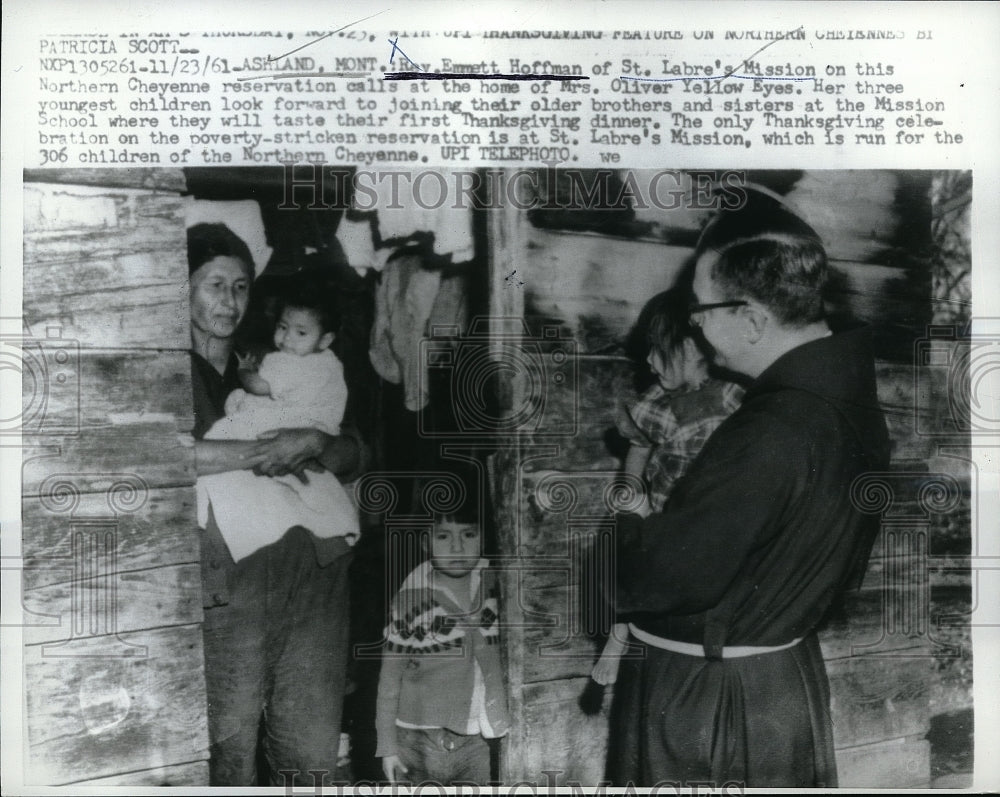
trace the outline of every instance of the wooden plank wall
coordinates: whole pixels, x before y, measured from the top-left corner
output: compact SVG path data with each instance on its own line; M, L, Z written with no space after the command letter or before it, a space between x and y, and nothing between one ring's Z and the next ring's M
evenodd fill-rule
M581 569L576 556L585 541L611 535L611 511L629 500L627 485L610 490L621 462L605 442L618 405L635 397L632 363L622 355L622 343L646 300L670 285L692 250L664 243L534 228L523 214L508 216L506 229L494 233L494 258L522 278L524 314L535 335L546 325L558 325L576 344L576 390L547 393L553 419L575 418L577 431L563 436L525 435L498 462L497 485L502 553L509 556L505 607L508 664L515 723L507 745L507 781L547 782L543 771L555 772L558 782L598 783L604 775L610 693L602 694L588 678L597 651L581 612ZM943 469L936 449L948 427L945 376L939 368L917 372L912 361L900 360L900 328L918 329L930 299L914 292L913 262L888 266L870 262L897 233L891 201L864 188L866 179L883 188L892 181L879 175L840 173L824 192L822 178L802 180L799 201L819 203L834 269L841 275L842 303L862 318L891 318L884 359L878 363L879 392L894 442L891 473L870 486L871 510L882 517L884 527L863 586L821 638L833 690L832 709L842 786L915 787L930 782L928 732L933 697L942 671L968 663L968 649L947 645L932 613L931 588L968 589L968 576L948 569L963 562L934 544L934 533L967 512L968 472L960 460ZM844 227L838 240L836 219L854 219L859 208L875 227ZM511 305L509 284L494 288L506 297L494 306ZM953 358L957 344L945 340L936 345ZM908 356L915 334L903 340L902 357ZM950 443L966 440L953 432Z
M195 518L188 294L182 172L165 170L94 170L29 172L25 176L24 295L25 357L36 357L24 370L23 583L27 749L26 782L35 784L154 785L206 785L208 746L201 628L202 616L198 532Z

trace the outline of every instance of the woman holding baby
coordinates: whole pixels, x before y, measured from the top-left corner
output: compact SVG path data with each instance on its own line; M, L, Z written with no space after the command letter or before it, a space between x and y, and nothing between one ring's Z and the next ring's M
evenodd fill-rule
M211 785L258 786L258 750L264 752L270 785L314 784L313 772L326 770L328 784L336 767L348 649L348 567L351 549L344 537L319 538L301 526L289 527L278 539L235 562L210 506L202 537L202 570ZM296 475L302 480L324 469L343 477L359 470L363 448L358 438L349 433L333 435L316 428L281 428L253 440L204 440L211 425L224 417L226 396L239 386L234 335L247 310L254 273L253 259L245 242L223 224L197 224L188 230L195 452L198 476L250 470L265 477Z

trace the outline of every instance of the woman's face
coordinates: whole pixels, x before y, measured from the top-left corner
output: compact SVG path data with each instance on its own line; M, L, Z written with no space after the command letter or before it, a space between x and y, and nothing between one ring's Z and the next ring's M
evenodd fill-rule
M249 298L250 280L247 269L240 259L229 256L219 256L201 266L190 277L190 298L192 326L201 333L216 338L229 338L233 335L247 308Z

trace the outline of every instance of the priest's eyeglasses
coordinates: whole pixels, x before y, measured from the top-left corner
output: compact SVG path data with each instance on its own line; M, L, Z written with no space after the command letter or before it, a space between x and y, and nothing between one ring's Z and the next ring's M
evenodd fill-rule
M731 300L722 302L698 304L700 303L693 303L688 306L688 312L691 323L698 324L700 315L710 310L743 306L747 306L749 302L742 300Z

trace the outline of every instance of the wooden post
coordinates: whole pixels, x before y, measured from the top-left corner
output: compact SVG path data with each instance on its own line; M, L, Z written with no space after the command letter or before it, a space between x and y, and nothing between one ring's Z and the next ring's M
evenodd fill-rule
M23 385L23 580L27 747L26 782L41 785L206 785L208 740L201 631L202 611L198 534L195 513L189 318L182 172L174 170L87 170L27 173L25 187Z

